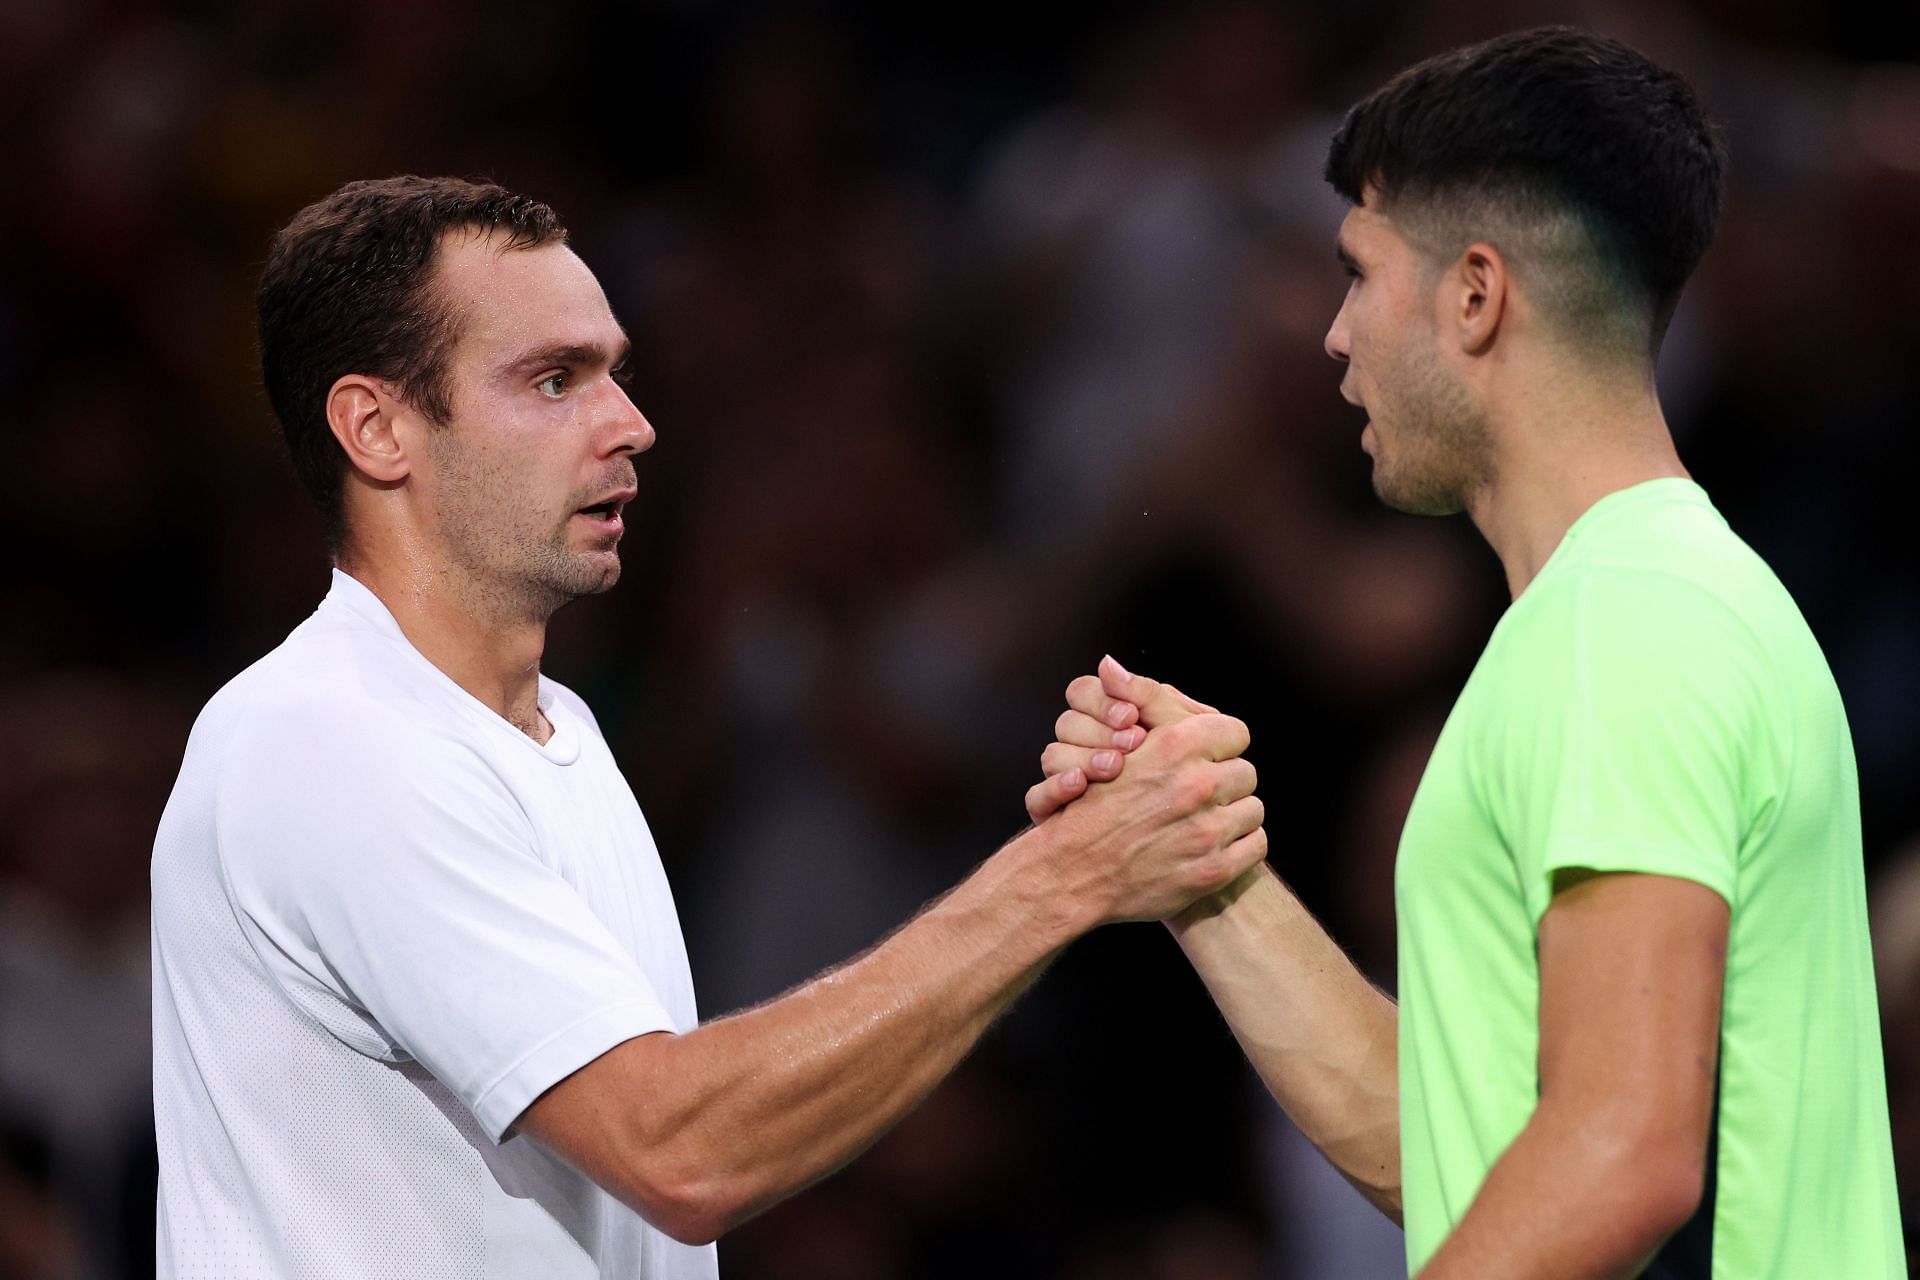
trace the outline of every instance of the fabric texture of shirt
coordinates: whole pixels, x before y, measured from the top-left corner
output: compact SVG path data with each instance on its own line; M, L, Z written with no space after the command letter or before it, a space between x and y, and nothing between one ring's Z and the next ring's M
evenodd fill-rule
M647 1280L712 1280L715 1250L679 1244L510 1126L545 1089L629 1037L696 1026L693 990L672 897L644 818L584 703L544 677L537 698L554 732L540 745L460 688L415 650L373 592L337 570L327 599L281 646L224 687L200 714L156 839L153 866L154 1095L161 1168L156 1252L161 1277L314 1280L630 1277Z
M1409 1264L1417 1271L1464 1216L1492 1166L1529 1120L1539 1097L1539 926L1560 869L1650 873L1698 882L1724 897L1731 910L1710 1165L1700 1214L1656 1258L1645 1274L1751 1280L1836 1276L1867 1280L1906 1275L1894 1181L1883 1060L1867 928L1855 759L1840 697L1820 649L1786 590L1689 480L1659 479L1608 495L1581 517L1498 625L1442 731L1405 825L1397 862L1402 1170Z

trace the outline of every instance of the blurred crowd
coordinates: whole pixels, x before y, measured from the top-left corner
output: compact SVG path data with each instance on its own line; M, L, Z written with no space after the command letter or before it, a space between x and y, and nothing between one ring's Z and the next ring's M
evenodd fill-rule
M14 192L0 207L0 356L7 462L0 475L0 1096L0 1277L117 1280L153 1272L145 859L197 706L307 614L326 589L320 529L286 465L253 362L251 291L273 229L344 179L409 171L485 175L554 203L636 341L635 399L660 433L640 467L619 588L556 617L545 668L591 701L656 832L680 905L705 1013L760 1000L870 943L1015 832L1066 682L1108 652L1250 721L1276 866L1384 987L1393 983L1391 865L1399 825L1441 719L1505 601L1499 567L1463 520L1421 521L1380 510L1322 338L1345 286L1330 249L1342 206L1318 178L1325 142L1346 105L1400 66L1451 45L1538 21L1577 20L1625 38L1692 78L1726 128L1735 165L1725 222L1669 338L1659 377L1684 458L1733 524L1780 572L1820 636L1847 700L1859 756L1898 1156L1905 1187L1920 1187L1920 594L1909 507L1920 468L1920 9L1864 1L1323 0L1028 6L338 0L75 1L0 5L0 134ZM1163 929L1107 929L1072 949L945 1087L854 1166L721 1242L735 1280L1351 1278L1405 1275L1398 1235L1323 1166L1270 1104Z

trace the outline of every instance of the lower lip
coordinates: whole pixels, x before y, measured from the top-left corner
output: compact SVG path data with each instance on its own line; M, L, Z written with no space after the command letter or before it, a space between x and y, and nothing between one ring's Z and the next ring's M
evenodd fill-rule
M623 521L619 515L613 514L602 516L579 512L574 518L586 521L600 535L617 537L621 535L624 529Z
M1375 434L1372 423L1369 421L1363 429L1360 439L1360 443L1363 450L1370 453Z

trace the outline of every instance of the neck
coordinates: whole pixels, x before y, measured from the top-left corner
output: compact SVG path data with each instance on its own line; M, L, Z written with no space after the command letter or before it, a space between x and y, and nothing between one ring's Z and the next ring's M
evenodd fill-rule
M547 741L553 730L537 705L539 666L544 648L547 614L531 608L508 593L488 589L441 564L422 557L383 558L361 554L347 546L338 556L337 566L372 591L391 612L406 638L425 658L475 698L539 742Z
M1501 560L1513 599L1517 599L1539 572L1573 523L1602 497L1650 479L1688 476L1677 454L1650 378L1604 381L1558 377L1517 396L1493 416L1494 459L1490 479L1468 499L1469 515Z

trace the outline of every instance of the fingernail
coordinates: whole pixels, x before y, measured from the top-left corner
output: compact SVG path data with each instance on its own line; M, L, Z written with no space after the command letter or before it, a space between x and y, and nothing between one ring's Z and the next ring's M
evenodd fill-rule
M1122 682L1130 682L1133 678L1132 674L1120 663L1118 659L1109 654L1105 658L1112 663Z
M1091 759L1091 765L1096 769L1103 771L1114 769L1118 766L1120 758L1117 752L1104 750L1095 753Z
M1063 784L1070 789L1077 789L1084 783L1084 774L1080 768L1076 767L1065 772L1062 776Z
M1112 736L1112 745L1124 751L1129 751L1138 745L1140 733L1135 727L1116 731Z
M1108 709L1105 717L1110 725L1117 729L1125 724L1132 709L1129 703L1116 703Z

